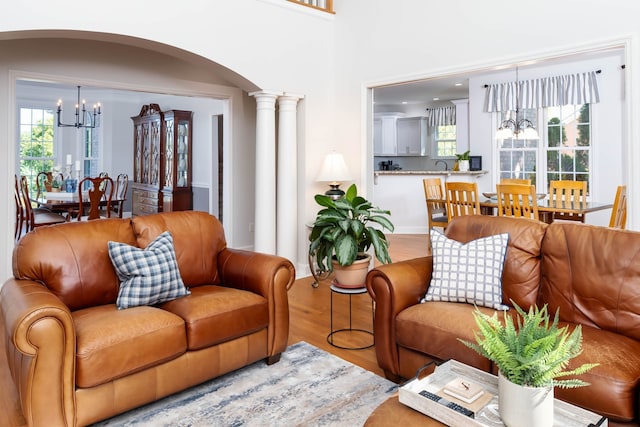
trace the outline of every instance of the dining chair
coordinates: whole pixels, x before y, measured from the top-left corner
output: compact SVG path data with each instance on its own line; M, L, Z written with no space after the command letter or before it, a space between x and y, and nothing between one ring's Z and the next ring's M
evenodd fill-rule
M119 218L123 218L123 210L128 188L128 174L121 173L116 178L114 194L113 196L115 199L111 208L112 212L116 214Z
M525 218L539 220L539 216L537 204L537 199L535 190L535 186L531 185L515 184L498 184L497 187L498 216L505 216Z
M471 183L467 182L457 182L445 181L446 199L446 205L448 220L451 221L453 217L468 215L480 215L481 211L478 194L478 187L476 182Z
M111 217L111 202L114 190L114 183L111 177L105 175L93 178L88 176L81 180L78 186L78 200L79 206L77 218L78 221L87 220L92 220ZM105 217L101 216L101 207L104 206Z
M500 180L500 184L512 184L527 185L531 185L531 180L529 179L509 178L504 178Z
M446 203L442 188L442 183L440 178L423 178L423 184L427 210L428 216L428 226L430 231L434 226L446 229L448 223L448 219L446 207Z
M20 176L20 196L19 201L24 212L24 231L27 232L31 231L37 227L57 224L67 222L67 219L63 216L45 209L35 209L29 194L29 184L26 176Z
M627 208L627 204L626 185L619 185L617 189L611 216L610 218L609 227L614 228L625 229L626 225Z
M20 190L19 177L14 173L15 182L14 189L15 215L15 222L14 239L15 241L19 240L23 233L23 229L25 221L25 214L21 199Z
M559 180L557 181L550 181L549 192L549 202L550 204L574 206L586 203L587 189L587 181ZM585 215L565 212L555 212L552 220L565 220L585 222Z

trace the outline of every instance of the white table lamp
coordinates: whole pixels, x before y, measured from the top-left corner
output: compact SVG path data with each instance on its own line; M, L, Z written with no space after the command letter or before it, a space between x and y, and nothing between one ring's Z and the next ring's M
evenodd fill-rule
M341 182L346 181L350 181L352 178L347 168L342 154L335 152L333 152L325 156L319 175L317 177L317 181L324 182L328 182L331 188L324 194L335 200L343 197L345 193L339 187Z

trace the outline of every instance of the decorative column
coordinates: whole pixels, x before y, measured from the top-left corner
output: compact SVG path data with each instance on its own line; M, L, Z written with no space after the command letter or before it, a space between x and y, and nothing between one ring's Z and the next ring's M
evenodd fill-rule
M261 253L276 254L276 168L275 113L275 102L280 93L274 92L261 91L248 94L256 98L257 108L256 123L255 206L255 225L254 250Z
M279 107L277 171L277 255L287 258L295 264L297 260L297 236L298 232L297 219L298 206L297 197L297 103L303 96L286 93L278 99Z

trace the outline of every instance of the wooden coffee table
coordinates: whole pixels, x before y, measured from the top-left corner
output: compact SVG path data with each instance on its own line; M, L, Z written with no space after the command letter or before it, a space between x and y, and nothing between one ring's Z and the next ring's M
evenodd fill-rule
M399 402L397 392L376 408L366 421L364 426L369 427L386 427L396 425L400 425L404 427L417 426L447 426Z

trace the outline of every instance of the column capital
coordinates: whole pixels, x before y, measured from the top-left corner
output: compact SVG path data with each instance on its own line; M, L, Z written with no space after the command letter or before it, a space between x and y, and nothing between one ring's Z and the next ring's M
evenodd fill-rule
M276 99L280 96L282 96L282 92L272 91L254 91L247 94L250 96L258 98L271 98Z
M280 99L286 98L287 99L296 100L296 101L304 98L305 96L301 94L297 94L288 92L284 92L280 97Z

